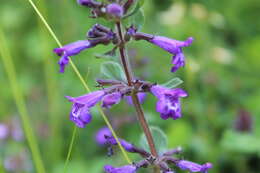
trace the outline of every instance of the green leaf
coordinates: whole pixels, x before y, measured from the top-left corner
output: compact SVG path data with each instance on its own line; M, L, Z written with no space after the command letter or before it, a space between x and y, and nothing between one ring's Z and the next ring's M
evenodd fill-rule
M142 9L139 9L136 14L123 21L124 25L127 26L133 25L134 26L139 30L141 29L145 21L144 13Z
M168 142L167 137L163 131L160 128L153 126L151 127L150 128L151 132L154 140L156 149L159 155L163 154L167 149L168 145ZM148 151L150 151L150 149L147 141L146 138L145 134L142 134L140 139L140 143L141 147L147 150Z
M126 81L125 75L123 70L122 68L117 62L109 61L110 62L106 62L101 65L101 72L102 76L104 76L106 78L110 79L114 79L122 81Z
M144 13L142 9L139 9L137 13L132 17L132 23L138 30L142 30L141 29L144 24L145 20Z
M133 9L130 13L123 17L123 19L125 19L132 16L137 13L144 4L145 0L139 0L136 5L134 9L134 11Z
M221 143L222 147L226 149L226 150L233 151L241 153L249 153L247 154L254 153L260 153L260 139L253 135L254 134L244 133L240 133L229 130L227 131L226 131L222 140L221 139Z
M104 54L97 53L93 55L96 57L94 58L103 59L114 59L114 56L106 54Z
M98 53L94 54L95 57L101 59L106 58L107 59L118 58L116 54L117 47L114 47L113 49L107 52L100 54L102 53Z
M184 82L179 78L174 78L172 79L167 82L161 85L166 87L169 88L174 88L181 84L182 83Z

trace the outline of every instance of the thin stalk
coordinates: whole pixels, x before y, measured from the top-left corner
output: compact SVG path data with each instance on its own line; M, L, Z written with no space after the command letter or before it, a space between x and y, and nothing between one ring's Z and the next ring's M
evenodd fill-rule
M75 126L74 126L72 138L69 146L69 149L66 159L63 171L63 173L66 173L67 171L67 169L68 165L72 150L76 135L77 131L77 127Z
M155 145L150 129L146 120L140 103L136 93L133 93L132 96L133 103L136 111L137 113L138 119L141 126L147 139L150 148L151 154L155 157L157 157L158 156ZM125 43L120 22L117 22L116 25L119 37L120 37L120 46L119 48L121 61L124 69L127 80L129 86L132 86L133 77L130 65L126 54Z

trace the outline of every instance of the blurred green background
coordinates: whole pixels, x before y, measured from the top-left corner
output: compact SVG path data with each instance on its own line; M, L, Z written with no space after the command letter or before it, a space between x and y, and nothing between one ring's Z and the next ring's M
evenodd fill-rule
M161 127L168 137L168 148L181 146L185 149L182 158L200 163L209 162L213 163L214 167L210 172L215 173L260 173L260 96L259 81L260 22L259 18L260 0L147 0L144 6L145 22L141 31L185 41L188 36L193 36L195 40L192 46L184 49L187 65L174 73L170 73L171 63L171 55L157 47L142 41L129 44L128 48L131 61L135 74L149 81L163 83L175 77L179 77L185 82L179 86L188 91L189 97L183 99L183 118L175 121L170 119L166 121L161 119L155 109L156 100L152 95L148 96L143 106L150 124ZM71 105L63 96L78 96L86 93L85 89L71 67L67 68L65 74L58 74L58 57L52 52L53 48L58 47L27 0L0 0L0 26L13 59L18 81L18 85L24 96L31 124L36 135L46 172L55 173L62 172L68 151L74 126L69 117ZM1 172L36 172L27 142L22 132L19 116L5 68L1 58L0 65L0 125L10 127L9 136L0 135L0 154ZM66 44L78 40L84 39L87 31L94 23L102 23L108 26L103 19L93 20L87 17L91 14L88 9L77 4L75 0L34 0L62 43ZM94 139L95 133L105 124L98 111L93 109L93 121L84 129L77 130L70 161L68 165L68 172L86 173L100 173L104 164L112 164L116 166L126 164L118 150L115 157L106 157L107 148L97 145ZM135 113L132 107L123 102L106 112L116 128L118 135L138 145L141 134L141 129L135 119ZM94 55L108 51L111 46L98 46L72 58L91 88L95 89L95 79L100 76L100 64L108 59L97 59ZM131 159L141 159L134 155L130 154ZM0 42L0 48L4 44Z

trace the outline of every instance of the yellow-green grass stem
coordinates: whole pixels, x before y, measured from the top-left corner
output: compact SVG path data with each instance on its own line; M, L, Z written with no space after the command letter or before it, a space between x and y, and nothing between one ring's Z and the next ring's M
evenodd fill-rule
M0 26L0 52L5 70L7 74L13 94L15 102L17 106L19 114L21 117L22 123L26 138L28 142L32 155L36 170L39 173L45 173L45 169L42 161L35 134L33 133L33 129L30 122L24 98L22 92L19 87L17 80L15 68L10 52L8 48L4 33Z

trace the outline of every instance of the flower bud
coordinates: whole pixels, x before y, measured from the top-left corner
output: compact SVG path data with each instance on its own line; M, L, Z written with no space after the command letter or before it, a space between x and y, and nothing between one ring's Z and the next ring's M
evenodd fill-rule
M123 7L116 3L111 3L113 4L109 4L106 8L107 14L111 16L111 17L120 18L122 17L124 12Z

